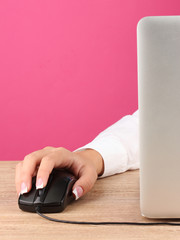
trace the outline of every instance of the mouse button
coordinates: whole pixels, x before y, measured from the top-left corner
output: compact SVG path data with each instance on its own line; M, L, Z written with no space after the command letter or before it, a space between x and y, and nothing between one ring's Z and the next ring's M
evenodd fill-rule
M31 189L28 193L20 194L18 202L20 203L18 204L24 204L28 205L33 204L34 200L36 196L36 189L34 184L33 184Z
M52 172L49 176L47 184L44 188L40 189L37 189L36 191L36 195L34 199L34 204L41 204L43 203L47 193L49 185L50 185L53 177L53 173L55 172Z
M41 196L40 197L44 194L45 190L45 188L41 188L43 189L38 189L38 190L37 196Z
M37 195L40 199L41 202L43 202L47 193L47 186L41 189L38 189L38 195Z
M56 176L53 180L49 186L48 191L45 198L44 203L45 204L61 204L63 202L65 194L67 189L68 183L67 179L63 178L60 176L56 175Z
M75 196L72 191L73 186L77 180L78 179L71 179L73 180L69 181L68 186L66 193L66 199L68 205L71 201L75 200Z

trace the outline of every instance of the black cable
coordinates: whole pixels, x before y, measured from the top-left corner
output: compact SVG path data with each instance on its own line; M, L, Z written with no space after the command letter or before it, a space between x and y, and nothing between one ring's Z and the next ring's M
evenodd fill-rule
M95 222L75 221L61 220L52 218L45 215L39 212L38 206L36 209L36 213L42 217L51 221L59 222L63 223L74 224L93 225L118 225L116 224L123 225L170 225L179 226L180 224L180 223L170 222L147 222L149 223L143 222Z

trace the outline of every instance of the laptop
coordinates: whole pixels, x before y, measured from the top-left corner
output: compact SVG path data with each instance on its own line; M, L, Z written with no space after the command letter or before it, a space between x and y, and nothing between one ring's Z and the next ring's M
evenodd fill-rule
M180 16L149 16L141 19L137 25L137 49L138 71L138 91L139 125L139 148L140 170L140 207L142 215L149 218L180 218Z

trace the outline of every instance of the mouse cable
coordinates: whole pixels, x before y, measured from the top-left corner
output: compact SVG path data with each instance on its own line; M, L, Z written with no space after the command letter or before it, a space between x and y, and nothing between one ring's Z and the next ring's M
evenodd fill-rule
M61 220L52 218L45 215L40 212L39 213L39 209L38 206L36 209L36 213L42 217L48 220L62 223L75 224L92 225L118 225L116 224L123 225L152 225L150 226L155 225L172 225L176 226L180 225L180 223L172 222L147 222L149 223L145 222L92 222L88 221L90 222L82 221L73 221Z

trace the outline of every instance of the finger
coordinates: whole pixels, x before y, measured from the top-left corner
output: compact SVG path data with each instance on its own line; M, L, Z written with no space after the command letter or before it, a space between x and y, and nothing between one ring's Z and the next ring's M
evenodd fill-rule
M20 179L21 174L22 162L19 162L16 166L15 178L15 182L17 194L19 196L21 189L21 177Z
M21 175L23 162L22 161L20 162L16 165L15 180L15 181L16 190L18 197L21 191ZM36 175L37 170L36 170L33 175L33 176Z
M36 184L36 188L39 189L45 187L47 183L49 176L53 169L54 168L70 168L72 164L73 159L72 158L73 155L72 152L71 152L66 149L62 148L59 148L54 151L55 152L50 153L44 157L43 157L38 170L37 175Z
M76 182L73 187L72 191L75 196L76 200L84 195L91 190L95 183L97 179L97 174L94 168L95 167L89 166L83 166L81 170L80 171L80 177Z
M19 183L18 190L20 187L21 191L21 194L28 192L31 189L32 185L32 178L35 174L37 172L37 168L41 161L43 157L53 150L55 148L50 147L46 147L44 148L36 151L29 154L25 156L24 160L22 163L21 172L18 176L19 179L17 180Z

